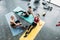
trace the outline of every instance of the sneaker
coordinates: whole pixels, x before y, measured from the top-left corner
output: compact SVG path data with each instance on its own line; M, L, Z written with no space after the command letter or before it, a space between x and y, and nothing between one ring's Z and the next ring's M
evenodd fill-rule
M27 37L27 35L23 36L26 37Z

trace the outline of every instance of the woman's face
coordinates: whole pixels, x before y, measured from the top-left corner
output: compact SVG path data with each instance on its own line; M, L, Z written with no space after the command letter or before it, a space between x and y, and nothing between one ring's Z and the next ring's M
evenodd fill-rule
M31 8L27 8L30 10L31 10Z
M11 19L14 19L14 16L11 16Z

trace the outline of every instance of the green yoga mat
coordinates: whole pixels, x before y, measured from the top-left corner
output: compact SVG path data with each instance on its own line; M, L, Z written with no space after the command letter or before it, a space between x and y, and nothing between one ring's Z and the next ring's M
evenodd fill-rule
M18 15L26 21L30 23L32 23L34 20L34 18L32 14L28 15L30 16L28 17L21 16L22 13L17 13L17 15Z

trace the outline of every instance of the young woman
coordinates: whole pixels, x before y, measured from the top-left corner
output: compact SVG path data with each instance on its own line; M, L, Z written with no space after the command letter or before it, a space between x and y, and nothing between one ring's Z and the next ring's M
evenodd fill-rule
M28 15L32 14L34 17L33 13L33 11L31 7L31 6L29 6L27 11Z
M21 16L28 17L29 17L29 16L27 12L23 12L21 15Z
M31 9L31 6L29 6L27 12L21 10L17 12L14 13L17 13L22 12L21 16L28 17L29 17L30 14L32 14L34 18L32 7Z
M15 28L22 25L18 19L16 22L14 16L11 16L10 21L10 23L11 27Z
M35 28L38 22L40 21L39 18L40 15L38 13L36 17L34 17L34 21L29 27L27 32L26 32L24 37L28 37L27 36L31 31L31 30ZM40 26L40 23L39 24Z
M34 16L33 13L31 6L29 6L28 9L28 11L26 12L21 11L23 12L22 15L22 16L27 17L31 14ZM20 10L19 12L21 12Z

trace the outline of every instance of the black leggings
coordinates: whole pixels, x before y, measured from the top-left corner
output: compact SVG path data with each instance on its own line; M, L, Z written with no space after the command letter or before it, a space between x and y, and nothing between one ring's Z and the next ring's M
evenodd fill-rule
M29 34L32 30L33 29L35 28L37 24L33 22L29 27L27 32L26 30L25 36L23 37L27 37L28 35L26 34Z
M20 23L20 21L18 20L16 21L14 22L16 23Z
M36 27L37 24L33 22L33 23L29 26L28 31L32 25L32 27L31 30Z
M27 13L21 10L22 11L18 11L23 13L22 14L24 13L25 14L24 17L28 17L30 15L27 15Z

